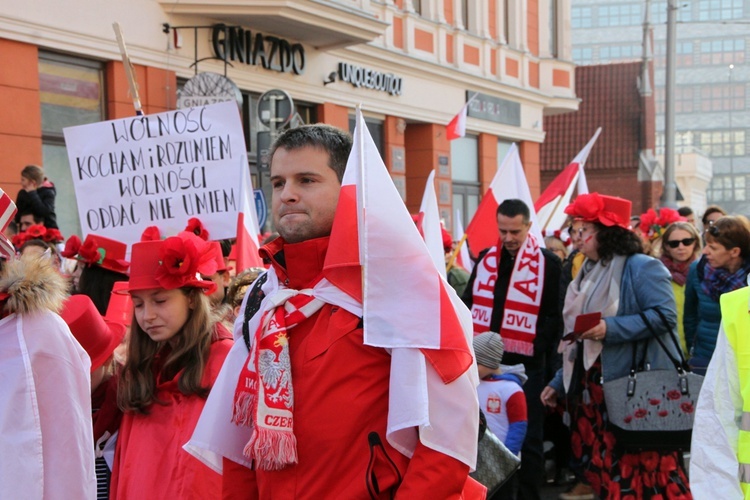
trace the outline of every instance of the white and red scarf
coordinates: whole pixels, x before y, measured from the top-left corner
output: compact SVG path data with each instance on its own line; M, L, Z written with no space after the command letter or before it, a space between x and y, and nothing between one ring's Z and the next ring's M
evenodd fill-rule
M505 351L530 356L534 355L534 342L545 274L545 262L540 245L534 236L530 233L517 253L507 292L500 332L505 347ZM493 310L495 285L498 278L498 271L502 246L500 241L497 246L492 247L476 265L477 271L473 285L472 318L475 336L489 330Z
M245 447L244 454L255 462L260 470L279 470L290 464L297 463L296 439L293 430L293 411L294 403L291 366L288 342L288 331L317 312L326 303L312 295L313 289L296 290L285 288L280 290L270 298L269 308L264 312L259 325L255 332L251 350L240 375L234 397L234 407L232 421L238 425L251 426L253 430L250 440Z

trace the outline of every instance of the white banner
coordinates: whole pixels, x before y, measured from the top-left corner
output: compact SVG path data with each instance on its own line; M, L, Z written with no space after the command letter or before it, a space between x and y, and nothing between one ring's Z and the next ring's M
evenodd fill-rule
M211 240L236 237L237 216L240 206L240 168L247 168L245 142L237 105L231 102L65 128L64 133L77 201L83 236L93 233L131 244L140 241L141 233L146 227L156 225L163 236L172 236L183 230L191 217L197 217L209 232Z

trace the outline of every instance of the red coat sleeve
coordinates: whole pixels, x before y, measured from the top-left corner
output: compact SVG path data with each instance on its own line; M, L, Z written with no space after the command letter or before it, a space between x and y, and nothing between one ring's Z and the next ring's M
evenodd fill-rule
M396 494L396 499L429 498L452 499L460 499L466 483L469 471L469 466L440 452L431 449L418 442L413 456L410 461L402 483Z
M224 457L223 462L222 491L222 500L255 500L259 499L259 493L257 485L255 471Z

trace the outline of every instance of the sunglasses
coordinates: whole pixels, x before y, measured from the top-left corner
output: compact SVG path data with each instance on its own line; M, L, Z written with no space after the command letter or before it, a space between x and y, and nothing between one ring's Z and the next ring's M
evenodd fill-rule
M679 240L669 240L665 243L669 246L667 247L674 249L678 248L680 244L681 244L686 247L687 247L693 244L696 240L697 239L690 237L692 238L687 238Z
M712 236L712 237L717 238L720 236L720 232L719 228L713 225L710 225L706 230L706 232Z

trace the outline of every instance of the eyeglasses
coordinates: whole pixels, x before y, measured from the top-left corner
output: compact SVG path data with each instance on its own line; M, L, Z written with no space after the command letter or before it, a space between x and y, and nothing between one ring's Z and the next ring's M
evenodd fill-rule
M669 246L667 247L674 249L678 248L681 243L684 247L688 247L692 245L696 240L697 239L690 237L692 238L687 238L679 240L669 240L665 243Z

